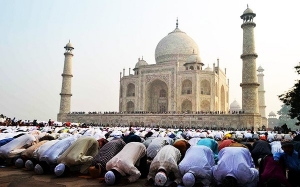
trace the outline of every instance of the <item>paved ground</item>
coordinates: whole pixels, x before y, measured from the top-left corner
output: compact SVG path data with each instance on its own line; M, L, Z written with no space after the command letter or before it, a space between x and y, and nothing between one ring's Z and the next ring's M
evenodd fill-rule
M99 182L99 179L93 179L86 176L78 176L74 175L69 177L59 178L54 175L37 175L32 171L27 171L23 169L18 169L13 166L11 166L4 168L0 168L0 187L56 187L96 187L94 186L101 187L106 187L107 185ZM129 185L126 187L142 187L146 180L147 179L141 179L135 183Z

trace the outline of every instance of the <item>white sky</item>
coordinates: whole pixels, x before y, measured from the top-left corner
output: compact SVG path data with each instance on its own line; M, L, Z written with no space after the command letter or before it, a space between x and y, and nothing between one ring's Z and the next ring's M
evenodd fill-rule
M240 16L248 5L257 15L254 20L257 25L255 29L257 60L257 68L260 64L265 70L265 83L266 113L279 110L281 103L277 96L283 93L293 86L298 77L293 68L300 60L300 36L299 13L300 1L281 1L227 0L197 1L153 0L149 1L131 0L113 0L101 1L87 0L83 1L69 0L27 0L1 0L0 5L0 98L0 113L20 119L41 120L55 119L59 109L60 96L64 58L64 47L70 38L75 48L73 61L72 98L71 111L118 111L119 73L124 67L128 75L128 68L134 68L138 58L142 56L150 65L155 63L154 56L155 48L159 41L175 28L176 17L179 19L179 28L193 38L198 45L202 61L211 67L218 57L222 69L227 68L227 75L230 80L230 104L235 98L241 105L241 79L242 61L240 57L242 50L242 33Z

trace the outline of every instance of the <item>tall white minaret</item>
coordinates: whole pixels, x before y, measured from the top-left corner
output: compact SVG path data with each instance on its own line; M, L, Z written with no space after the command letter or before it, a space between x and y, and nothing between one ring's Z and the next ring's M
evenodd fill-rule
M264 70L260 65L257 70L258 72L257 76L258 80L258 82L260 85L258 88L258 92L259 108L259 112L262 118L262 125L268 126L267 125L268 121L267 123L266 112L265 98L264 81L264 76L263 72Z
M247 9L243 13L243 15L241 15L241 19L243 19L243 24L240 26L243 30L243 52L241 56L243 63L242 78L242 82L240 85L242 88L242 110L246 113L257 114L259 113L258 104L258 89L259 83L257 82L256 67L256 59L258 56L255 51L254 28L256 25L253 20L256 15L247 5Z
M71 100L71 95L72 97L71 90L71 80L73 76L72 73L72 62L73 54L72 52L74 48L70 42L64 47L66 50L64 54L65 56L64 64L64 68L62 76L63 77L62 82L62 87L60 95L61 95L60 107L59 114L66 114L70 112Z

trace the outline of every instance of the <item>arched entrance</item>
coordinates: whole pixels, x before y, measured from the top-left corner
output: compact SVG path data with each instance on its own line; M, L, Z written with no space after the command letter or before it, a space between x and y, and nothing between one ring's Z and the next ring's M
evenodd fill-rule
M201 107L201 111L210 111L210 102L206 100L204 100L201 102L201 106L199 107Z
M192 110L192 102L188 100L184 100L182 103L181 110L182 108L182 112L186 112L190 113Z
M128 101L130 102L127 102L126 111L129 112L133 112L134 110L134 103L132 101Z
M210 85L209 81L205 80L202 80L201 83L200 87L201 85L201 94L204 95L210 95L211 93L210 94L211 88L210 90Z
M157 79L152 82L148 84L146 96L146 104L145 109L150 112L154 112L161 113L168 112L168 88L166 83L162 81Z
M184 80L182 83L182 94L192 94L192 82L189 80Z
M131 83L127 85L127 92L126 96L128 97L135 96L135 85L132 83Z

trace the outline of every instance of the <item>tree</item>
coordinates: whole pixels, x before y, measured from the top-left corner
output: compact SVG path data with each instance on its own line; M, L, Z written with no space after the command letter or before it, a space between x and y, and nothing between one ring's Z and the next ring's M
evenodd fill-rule
M298 121L295 119L291 119L290 114L289 116L289 112L291 108L292 107L287 105L283 104L285 105L281 105L281 108L277 113L279 116L278 126L279 124L280 126L285 124L289 127L291 127Z
M296 125L300 125L300 80L296 80L296 82L294 86L288 91L285 93L281 95L279 95L279 99L286 105L290 106L288 113L291 118L292 119L296 118L298 120L296 123ZM298 66L295 66L296 71L300 76L300 62Z

